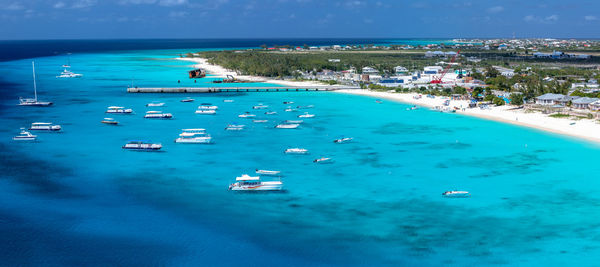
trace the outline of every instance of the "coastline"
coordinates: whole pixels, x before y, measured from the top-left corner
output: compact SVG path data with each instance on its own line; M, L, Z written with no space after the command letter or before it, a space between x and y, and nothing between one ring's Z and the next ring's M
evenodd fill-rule
M457 113L489 120L527 127L557 134L570 136L600 144L600 125L593 120L585 119L576 120L565 118L553 118L540 113L527 113L520 109L514 109L510 106L491 107L490 109L467 108L469 101L465 100L451 100L449 108L458 107ZM438 106L442 106L444 101L448 99L443 97L414 99L417 93L399 93L379 92L362 89L354 90L339 90L334 92L372 97L384 99L431 108Z

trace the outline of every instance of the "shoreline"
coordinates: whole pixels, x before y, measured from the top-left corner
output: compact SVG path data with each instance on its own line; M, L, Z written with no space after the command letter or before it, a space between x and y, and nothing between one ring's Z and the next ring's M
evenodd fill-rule
M456 107L459 108L455 113L488 120L522 126L556 134L569 136L593 142L600 145L600 124L588 119L583 119L577 120L565 118L555 118L539 113L527 113L522 109L515 109L511 110L512 106L505 106L493 107L485 110L477 108L467 108L469 101L465 100L450 100L450 108ZM420 99L414 99L413 97L420 94L414 93L395 93L371 91L366 89L357 89L355 90L343 90L333 91L340 93L373 97L424 107L433 108L437 106L442 106L444 101L449 98L437 97L434 99L424 97Z

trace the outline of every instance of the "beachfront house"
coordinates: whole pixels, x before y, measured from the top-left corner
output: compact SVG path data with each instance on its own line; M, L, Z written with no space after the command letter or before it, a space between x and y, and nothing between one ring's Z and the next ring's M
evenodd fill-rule
M567 106L570 101L572 104L572 101L578 99L582 97L576 96L564 96L564 97L559 99L555 101L555 104L558 105Z
M554 105L558 99L559 100L566 96L561 94L546 93L546 94L536 97L536 102L534 103L541 105Z
M572 101L573 107L573 108L578 109L589 109L591 104L599 100L598 98L581 97Z

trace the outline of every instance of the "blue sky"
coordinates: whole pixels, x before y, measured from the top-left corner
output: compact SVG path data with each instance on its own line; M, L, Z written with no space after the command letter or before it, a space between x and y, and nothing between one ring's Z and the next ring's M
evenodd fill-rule
M511 37L514 33L517 37L600 38L600 1L554 0L491 1L487 0L454 1L424 0L419 1L363 0L336 1L314 0L262 0L246 1L224 0L17 0L0 0L0 39L78 39L101 38L240 38L365 37L430 38Z

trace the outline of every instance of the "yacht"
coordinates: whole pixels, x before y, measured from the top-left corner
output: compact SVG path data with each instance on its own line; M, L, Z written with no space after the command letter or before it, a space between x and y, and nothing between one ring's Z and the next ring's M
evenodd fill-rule
M445 197L452 198L467 198L471 196L471 194L467 191L447 191L441 194Z
M231 103L235 101L230 99L226 99L222 101L226 103Z
M130 141L121 148L124 149L132 150L147 151L156 151L161 149L163 145L155 143L152 143L148 141L137 141L133 140L135 141Z
M316 116L314 114L310 114L307 112L306 112L303 114L298 116L298 118L312 118Z
M183 102L192 102L195 100L193 98L188 97L179 101Z
M307 149L299 148L289 148L285 150L284 153L289 154L308 154L308 150Z
M264 123L268 122L268 120L253 120L254 123Z
M243 114L238 115L238 117L243 118L252 118L256 116L257 115L252 114L248 112L246 112Z
M210 104L211 103L203 103L197 108L200 110L217 110L218 108L218 106Z
M124 114L128 114L133 113L133 110L131 109L118 106L110 106L106 109L108 110L104 113Z
M21 128L21 131L19 135L13 137L13 140L18 141L35 141L37 137L38 136L34 135L27 131L23 128Z
M82 74L78 74L68 70L66 67L60 74L61 75L55 76L58 78L79 78L83 76Z
M19 98L19 104L17 105L24 106L49 106L53 104L52 102L38 101L37 96L37 88L36 84L35 67L34 62L32 62L33 76L34 97L35 98Z
M266 115L274 115L278 113L275 111L268 111L270 112L265 112Z
M314 163L324 164L333 163L333 159L331 158L324 157L320 158L313 160Z
M209 115L214 115L216 114L216 110L208 109L199 109L195 111L196 114Z
M30 127L29 130L33 130L52 131L59 131L61 130L61 126L59 125L55 125L51 123L41 122L33 122Z
M266 170L262 170L256 169L256 174L268 175L273 176L279 176L281 172L279 171Z
M162 113L162 111L147 111L145 115L144 114L144 118L157 119L170 119L173 117L171 113Z
M146 104L146 107L161 107L165 106L165 103L159 102L154 102Z
M336 143L347 143L352 141L354 139L352 138L340 138L342 139L337 139L332 142Z
M100 122L102 123L112 125L118 125L119 122L117 121L113 118L105 118Z
M229 124L225 129L225 130L232 131L239 131L244 129L245 125L241 125Z
M261 103L253 107L253 109L265 109L269 107L268 105L264 105Z
M275 128L282 129L295 129L299 127L299 124L289 124L283 123L285 124L279 124L275 126Z
M261 181L260 176L250 176L246 174L236 178L236 183L230 184L229 186L229 190L236 191L279 191L283 189L283 183L280 181Z

